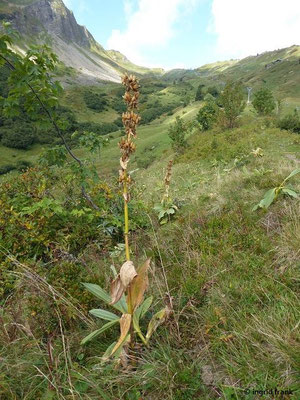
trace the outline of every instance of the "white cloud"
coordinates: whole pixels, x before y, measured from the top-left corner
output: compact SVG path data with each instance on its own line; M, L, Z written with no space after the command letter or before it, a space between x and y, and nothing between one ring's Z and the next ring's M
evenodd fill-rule
M217 55L227 58L239 58L269 50L286 47L291 45L300 43L300 4L298 0L213 0L212 9L213 22L209 30L217 33Z
M198 0L138 0L137 9L133 12L133 4L132 0L125 0L124 5L127 22L127 26L125 31L113 30L111 35L107 42L106 48L118 50L128 57L133 62L143 65L149 65L149 62L144 60L143 53L147 51L158 47L163 48L175 34L174 23L187 12L189 12Z
M133 0L124 0L124 10L127 21L128 20L133 12L133 6L134 8Z

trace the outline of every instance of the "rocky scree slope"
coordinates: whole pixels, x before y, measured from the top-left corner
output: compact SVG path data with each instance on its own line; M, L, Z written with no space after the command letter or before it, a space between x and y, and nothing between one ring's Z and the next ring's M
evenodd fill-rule
M72 67L77 72L75 82L81 84L94 84L101 80L116 82L120 82L120 74L126 70L133 71L137 70L142 73L149 72L148 68L141 68L129 62L125 66L121 64L107 51L99 44L85 27L78 24L72 12L64 4L62 0L4 0L0 2L0 20L10 21L13 26L21 35L20 50L24 49L30 44L36 42L49 44L62 62L68 67Z

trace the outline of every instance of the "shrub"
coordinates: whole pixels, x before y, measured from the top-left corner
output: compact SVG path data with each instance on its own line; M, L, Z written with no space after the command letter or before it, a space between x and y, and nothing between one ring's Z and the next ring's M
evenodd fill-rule
M206 85L200 84L199 85L197 89L195 97L195 101L199 101L203 100L204 96L203 90L205 86Z
M300 133L300 118L297 109L295 109L294 112L287 115L280 120L279 119L278 126L281 129L285 129L296 133Z
M21 262L30 262L33 258L37 262L31 267L36 270L40 266L51 261L51 266L41 272L47 279L55 267L63 274L62 260L74 260L80 255L81 249L93 243L97 240L101 249L107 249L115 239L118 244L121 235L119 231L122 221L122 215L121 198L116 189L109 187L104 183L99 183L92 188L91 194L101 209L101 216L93 210L83 206L80 193L67 175L66 179L61 169L52 169L47 167L39 169L35 168L28 169L26 172L15 177L7 177L0 186L0 201L2 205L0 212L0 219L4 221L1 226L1 242L7 251L11 253ZM0 268L0 303L1 299L1 293L8 292L15 287L5 280L5 268ZM132 226L142 225L140 206L135 205L135 212L132 216ZM47 196L56 185L60 185L62 201ZM66 287L62 278L58 278L55 285L70 290L71 280ZM79 283L84 278L78 274L78 279L74 281L74 286L79 287ZM6 253L0 253L0 265L6 260ZM0 168L8 172L16 167L7 165ZM62 200L68 196L68 201ZM80 268L85 273L85 268ZM13 265L8 268L15 268ZM50 280L54 284L54 280Z
M123 118L120 117L116 118L113 122L116 126L122 128L123 126L122 119Z
M184 124L183 120L179 117L177 116L174 124L170 125L168 132L168 134L172 142L172 147L176 152L181 153L187 145L187 143L185 138L187 130L186 126Z
M211 95L215 98L219 96L219 92L218 88L215 87L215 86L211 86L207 88L207 93Z
M271 113L275 108L275 100L272 93L270 89L266 88L262 88L254 94L254 98L252 103L254 108L259 114L263 115L267 115Z
M91 91L86 91L84 94L84 100L86 104L87 107L97 112L104 111L107 105L107 101L105 98L106 95L104 94L95 93Z
M102 134L105 134L116 131L120 129L120 127L113 122L111 123L102 123L101 126L101 130Z
M111 107L116 111L119 113L122 113L126 111L126 107L121 97L116 97L118 98L114 98L111 104Z
M19 171L24 171L29 168L32 167L33 164L29 161L25 160L20 160L18 161L17 161L16 165L16 169Z
M211 129L213 125L217 118L218 112L218 106L212 101L208 101L199 111L197 115L197 120L201 126L202 131L203 130L207 130Z
M0 167L0 175L3 175L17 168L16 167L16 166L10 164L6 164Z
M225 87L220 97L220 104L222 105L222 109L220 115L221 116L220 120L220 124L227 128L233 128L236 124L237 119L238 117L244 109L246 104L244 100L244 95L243 88L240 82L228 82Z
M157 118L159 118L162 114L167 113L169 116L171 112L172 113L174 112L173 111L179 104L174 103L165 105L163 105L159 102L157 101L148 108L141 112L141 116L142 120L141 119L141 124L145 124L149 123ZM184 100L184 104L187 105L185 101Z
M22 125L14 125L13 130L7 127L2 130L2 137L1 142L4 146L12 148L23 149L27 149L33 144L35 139L35 135L33 131L33 127L28 124L24 124Z
M156 158L154 154L151 154L144 157L136 157L136 159L135 160L138 168L146 169L154 162Z
M157 118L161 115L161 109L159 108L149 108L147 109L141 113L141 122L142 124L146 124L149 123Z
M44 129L38 127L36 133L36 142L42 144L53 144L58 138L57 139L57 134L54 129L51 128L47 129L44 128Z
M78 131L81 133L85 131L92 132L99 135L105 135L112 132L119 130L119 127L115 122L111 123L104 123L100 124L92 122L84 122L78 124Z

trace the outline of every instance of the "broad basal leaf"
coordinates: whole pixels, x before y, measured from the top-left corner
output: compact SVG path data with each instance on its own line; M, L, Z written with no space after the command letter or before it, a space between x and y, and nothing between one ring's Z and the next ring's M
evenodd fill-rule
M159 219L163 218L166 212L167 211L163 210L159 213L158 217Z
M167 315L168 311L168 310L166 307L155 314L152 318L149 323L147 332L146 337L146 342L148 343L150 338L157 328L157 327L163 323Z
M142 318L146 313L152 304L153 298L154 297L150 296L137 308L133 315L133 325L135 330L140 337L144 344L147 344L147 342L145 338L142 333L140 326L140 318Z
M168 221L168 219L166 218L162 218L160 221L160 225L163 225L167 223Z
M275 198L276 194L276 188L274 188L269 190L265 193L264 197L260 203L260 207L264 208L268 208L271 205Z
M95 316L95 317L110 321L118 320L121 318L115 314L105 310L101 309L93 309L89 311L89 313Z
M293 170L287 178L286 177L284 181L286 181L295 175L299 173L300 173L300 168L296 168L298 169Z
M170 208L166 211L168 215L169 214L174 214L175 213L175 209L174 208Z
M91 293L103 301L107 304L111 304L111 296L103 289L98 285L96 284L86 283L82 283L85 288ZM114 308L123 313L127 313L127 306L124 298L121 297L120 301L116 302L113 306Z
M116 319L116 320L111 321L104 325L99 329L94 331L87 336L81 341L81 345L83 345L87 343L89 341L93 339L108 329L114 325L119 322L120 319Z
M263 208L267 209L272 203L276 197L276 189L278 188L275 188L268 190L265 194L263 199L255 206L253 207L252 211L254 211L258 209L259 208Z
M103 301L108 304L110 303L111 299L109 294L97 284L86 283L82 283L85 288L91 293L95 295L95 296Z
M112 351L115 346L117 342L116 341L114 342L110 345L109 346L106 350L102 357L102 361L107 361L111 355Z
M284 188L283 187L282 192L291 196L295 198L298 198L298 194L293 190L288 188Z
M151 305L153 300L153 296L149 296L137 309L135 313L139 316L139 319L143 317L149 309Z

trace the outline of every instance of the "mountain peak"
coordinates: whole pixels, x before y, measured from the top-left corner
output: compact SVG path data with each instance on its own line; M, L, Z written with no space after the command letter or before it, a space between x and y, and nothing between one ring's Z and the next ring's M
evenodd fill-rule
M27 48L29 44L33 42L41 43L45 42L51 45L54 51L65 65L71 67L77 71L77 80L82 84L96 83L97 80L107 80L116 82L120 82L120 75L126 71L143 74L153 72L147 68L137 66L133 64L124 56L120 52L114 51L105 51L103 47L97 42L87 28L78 24L72 11L67 8L62 0L3 0L0 4L0 20L5 20L11 22L12 26L22 35L23 47Z
M55 35L66 42L71 42L84 47L90 47L90 41L94 41L92 35L88 32L86 28L78 24L73 14L64 4L62 0L28 0L23 0L13 1L6 1L6 8L10 11L6 15L16 29L23 35L34 37L41 34Z

